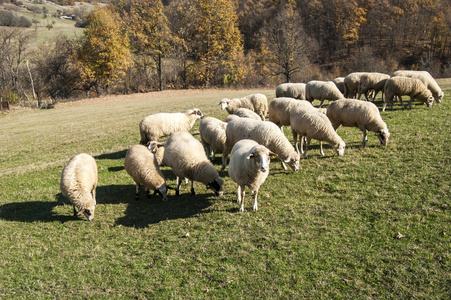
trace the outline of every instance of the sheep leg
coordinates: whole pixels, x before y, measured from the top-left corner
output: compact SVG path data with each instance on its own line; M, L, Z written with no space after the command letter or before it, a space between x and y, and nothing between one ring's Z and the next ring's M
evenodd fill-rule
M241 191L241 200L240 207L239 211L242 212L244 211L244 204L245 190L245 186L240 187L242 186L239 187L239 188Z
M304 142L306 141L306 137L304 136L303 135L300 139L300 143L301 153L299 154L303 154L304 152Z
M322 141L319 141L320 145L320 153L323 157L325 155L323 149L322 145Z
M191 195L195 195L194 184L194 180L192 180L191 183Z
M73 216L76 217L78 215L76 209L74 205L73 207Z
M140 184L138 183L136 184L135 195L135 200L138 200L139 198L139 192Z
M241 204L242 199L241 196L241 187L242 186L238 185L237 190L237 203L240 204Z
M306 156L306 154L308 149L309 143L310 145L311 138L308 138L307 137L305 150L303 154L304 159L308 158Z
M257 197L258 191L257 189L254 193L254 201L253 210L256 211L258 210Z
M228 152L228 150L224 149L222 159L222 164L221 171L225 170L226 165L227 165Z
M363 134L362 147L366 147L366 143L368 140L367 135L367 131L365 128L362 130Z
M319 107L320 108L321 108L323 103L325 99L321 99L321 101Z
M176 190L176 194L177 196L181 193L180 192L181 181L179 177L177 177L176 180L177 187Z
M411 95L409 103L408 106L409 104L409 109L413 109L412 108L413 97Z
M296 150L298 154L300 153L297 140L297 133L293 128L292 130L293 140L295 147Z

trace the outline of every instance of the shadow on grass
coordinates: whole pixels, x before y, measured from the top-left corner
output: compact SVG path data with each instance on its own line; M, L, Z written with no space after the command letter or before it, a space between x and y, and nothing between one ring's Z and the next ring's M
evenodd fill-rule
M94 157L96 159L102 160L103 159L124 159L127 151L129 149L125 149L123 150L111 153L102 154Z

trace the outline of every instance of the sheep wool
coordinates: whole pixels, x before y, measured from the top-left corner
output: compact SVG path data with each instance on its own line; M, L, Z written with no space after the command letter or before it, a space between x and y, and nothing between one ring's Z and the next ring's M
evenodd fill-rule
M224 181L219 176L218 172L206 156L204 149L200 141L193 137L190 133L180 131L174 133L170 136L165 144L165 150L163 162L172 169L177 178L177 185L176 194L179 195L181 179L186 178L191 181L191 194L195 196L194 185L194 181L202 182L208 188L212 189L217 196L221 196L223 193L222 188Z
M276 98L272 100L269 104L269 120L277 125L283 132L283 126L290 126L290 112L294 105L304 105L308 107L313 108L311 102L304 100L297 100L290 98L283 97L281 98Z
M251 110L246 108L238 108L232 113L235 115L239 117L248 118L256 120L261 120L261 118L258 114Z
M194 124L197 119L201 119L203 116L202 112L198 108L194 108L189 110L184 113L159 113L151 115L146 117L140 122L139 126L141 138L140 144L145 145L150 141L157 141L159 138L171 135L173 132L180 131L188 131L192 128Z
M98 174L96 161L90 154L82 153L71 158L65 167L62 172L60 184L60 189L62 193L71 203L73 207L74 216L80 215L84 214L89 221L93 220L96 204L96 189L98 181ZM76 208L79 210L77 214Z
M367 73L365 72L355 72L348 74L344 79L344 97L349 98L355 98L357 95L361 76Z
M332 80L337 87L343 95L344 93L344 77L338 77Z
M284 83L277 86L277 87L275 91L276 97L277 98L285 97L297 99L302 100L306 100L305 89L306 84L304 83Z
M236 109L241 108L246 108L253 111L259 115L262 120L266 120L265 119L268 109L268 104L267 97L263 94L257 93L259 94L254 94L241 98L230 99L226 98L222 99L219 104L220 104L222 110L226 109L229 114L233 114Z
M385 111L386 105L390 102L391 111L393 108L393 100L395 96L399 96L400 101L402 106L403 105L401 96L405 95L410 96L409 107L411 110L413 100L416 99L424 103L429 107L433 106L434 98L431 91L418 79L406 77L391 77L393 78L387 79L384 90L385 94L385 99L384 104L382 110Z
M282 162L282 167L286 169L285 163L288 163L291 168L295 171L299 171L299 163L300 157L288 140L281 131L278 126L271 122L267 121L260 121L244 118L233 120L227 124L226 131L226 142L222 159L222 170L224 170L227 164L227 158L235 143L243 139L251 139L264 146L278 155Z
M315 80L309 81L306 85L306 98L309 102L313 102L316 99L320 100L320 108L326 99L327 100L331 101L340 99L344 98L343 94L339 90L335 84L331 81L320 81Z
M297 134L299 134L301 142L304 136L306 139L306 150L302 152L305 159L306 157L307 150L310 143L311 139L315 139L321 142L322 141L329 143L339 156L343 156L345 148L345 144L341 137L337 134L327 116L324 114L312 109L307 109L300 107L294 107L290 115L291 126L294 139L297 138ZM320 151L321 155L324 155L321 143L320 146ZM301 148L302 150L302 143Z
M207 156L210 161L213 161L217 151L223 151L226 140L226 135L225 131L226 129L227 123L213 117L204 117L200 122L199 126L199 130L201 141L205 149Z
M436 103L441 103L442 99L443 101L444 93L436 81L429 72L425 71L402 70L398 70L398 71L393 72L392 77L396 76L400 76L414 78L421 80L426 87L431 91Z
M360 98L362 94L365 96L366 101L368 101L368 94L370 91L374 91L373 99L372 100L374 101L378 93L384 89L385 83L388 78L390 78L390 75L382 73L374 72L370 72L362 75L360 78L359 86L358 91L359 93L357 99L361 99Z
M136 184L135 200L138 200L139 188L141 184L145 187L149 197L150 197L150 189L162 197L165 203L167 200L167 188L164 175L161 172L157 158L152 151L156 152L157 144L153 143L151 146L152 150L143 145L135 145L130 147L127 151L124 161L124 166L126 171L133 179Z
M390 137L390 133L385 122L383 121L378 108L374 103L352 99L341 99L330 104L327 109L327 116L331 122L332 125L335 130L341 125L347 127L357 127L362 131L363 135L362 146L365 147L367 140L367 131L375 132L379 139L381 145L387 145Z
M259 189L266 179L269 173L270 161L270 157L276 157L277 155L265 147L252 140L245 139L237 142L233 147L231 152L228 173L231 179L238 185L237 192L237 201L240 205L240 211L244 211L244 205L245 187L248 187L251 191L254 197L253 211L258 210L257 197Z

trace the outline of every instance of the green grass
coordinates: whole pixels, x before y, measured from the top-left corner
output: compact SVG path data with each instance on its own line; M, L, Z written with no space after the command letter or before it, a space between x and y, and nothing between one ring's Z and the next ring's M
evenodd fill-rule
M239 213L236 201L236 186L223 171L219 173L225 180L223 197L217 198L201 184L196 183L196 196L189 195L189 186L182 186L181 196L170 195L166 204L158 196L147 200L143 192L139 201L134 200L134 184L123 168L123 160L128 147L139 142L138 123L144 116L161 111L182 111L197 106L207 115L222 118L227 114L219 110L219 99L247 95L258 90L223 90L171 91L129 96L121 96L59 104L52 110L19 109L0 115L0 232L0 297L23 299L60 298L64 299L151 298L312 298L427 298L450 299L450 179L451 83L445 80L445 101L430 108L416 104L412 110L401 110L399 106L381 114L392 132L388 147L380 147L374 134L370 134L367 148L359 147L362 136L358 128L339 128L338 132L348 144L344 157L337 157L327 144L324 158L319 155L318 143L314 141L298 173L283 170L278 160L273 160L269 176L259 192L259 211L253 212L249 192L246 197L245 212ZM96 217L92 222L73 217L71 207L59 190L59 180L62 169L70 157L85 151L96 157L99 171ZM175 178L170 169L163 168L169 185L175 186ZM271 100L274 96L273 90L262 90ZM197 137L198 121L191 132ZM220 170L219 153L214 164ZM405 238L394 238L399 231Z

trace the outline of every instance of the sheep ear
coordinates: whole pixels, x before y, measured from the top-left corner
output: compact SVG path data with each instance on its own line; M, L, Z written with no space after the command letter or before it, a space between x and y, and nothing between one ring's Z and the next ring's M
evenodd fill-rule
M274 158L278 156L276 153L270 152L269 151L269 156L272 158Z
M291 158L289 157L283 162L285 163L289 163L291 160Z
M248 159L250 159L254 157L254 154L252 153L248 155L247 158Z

